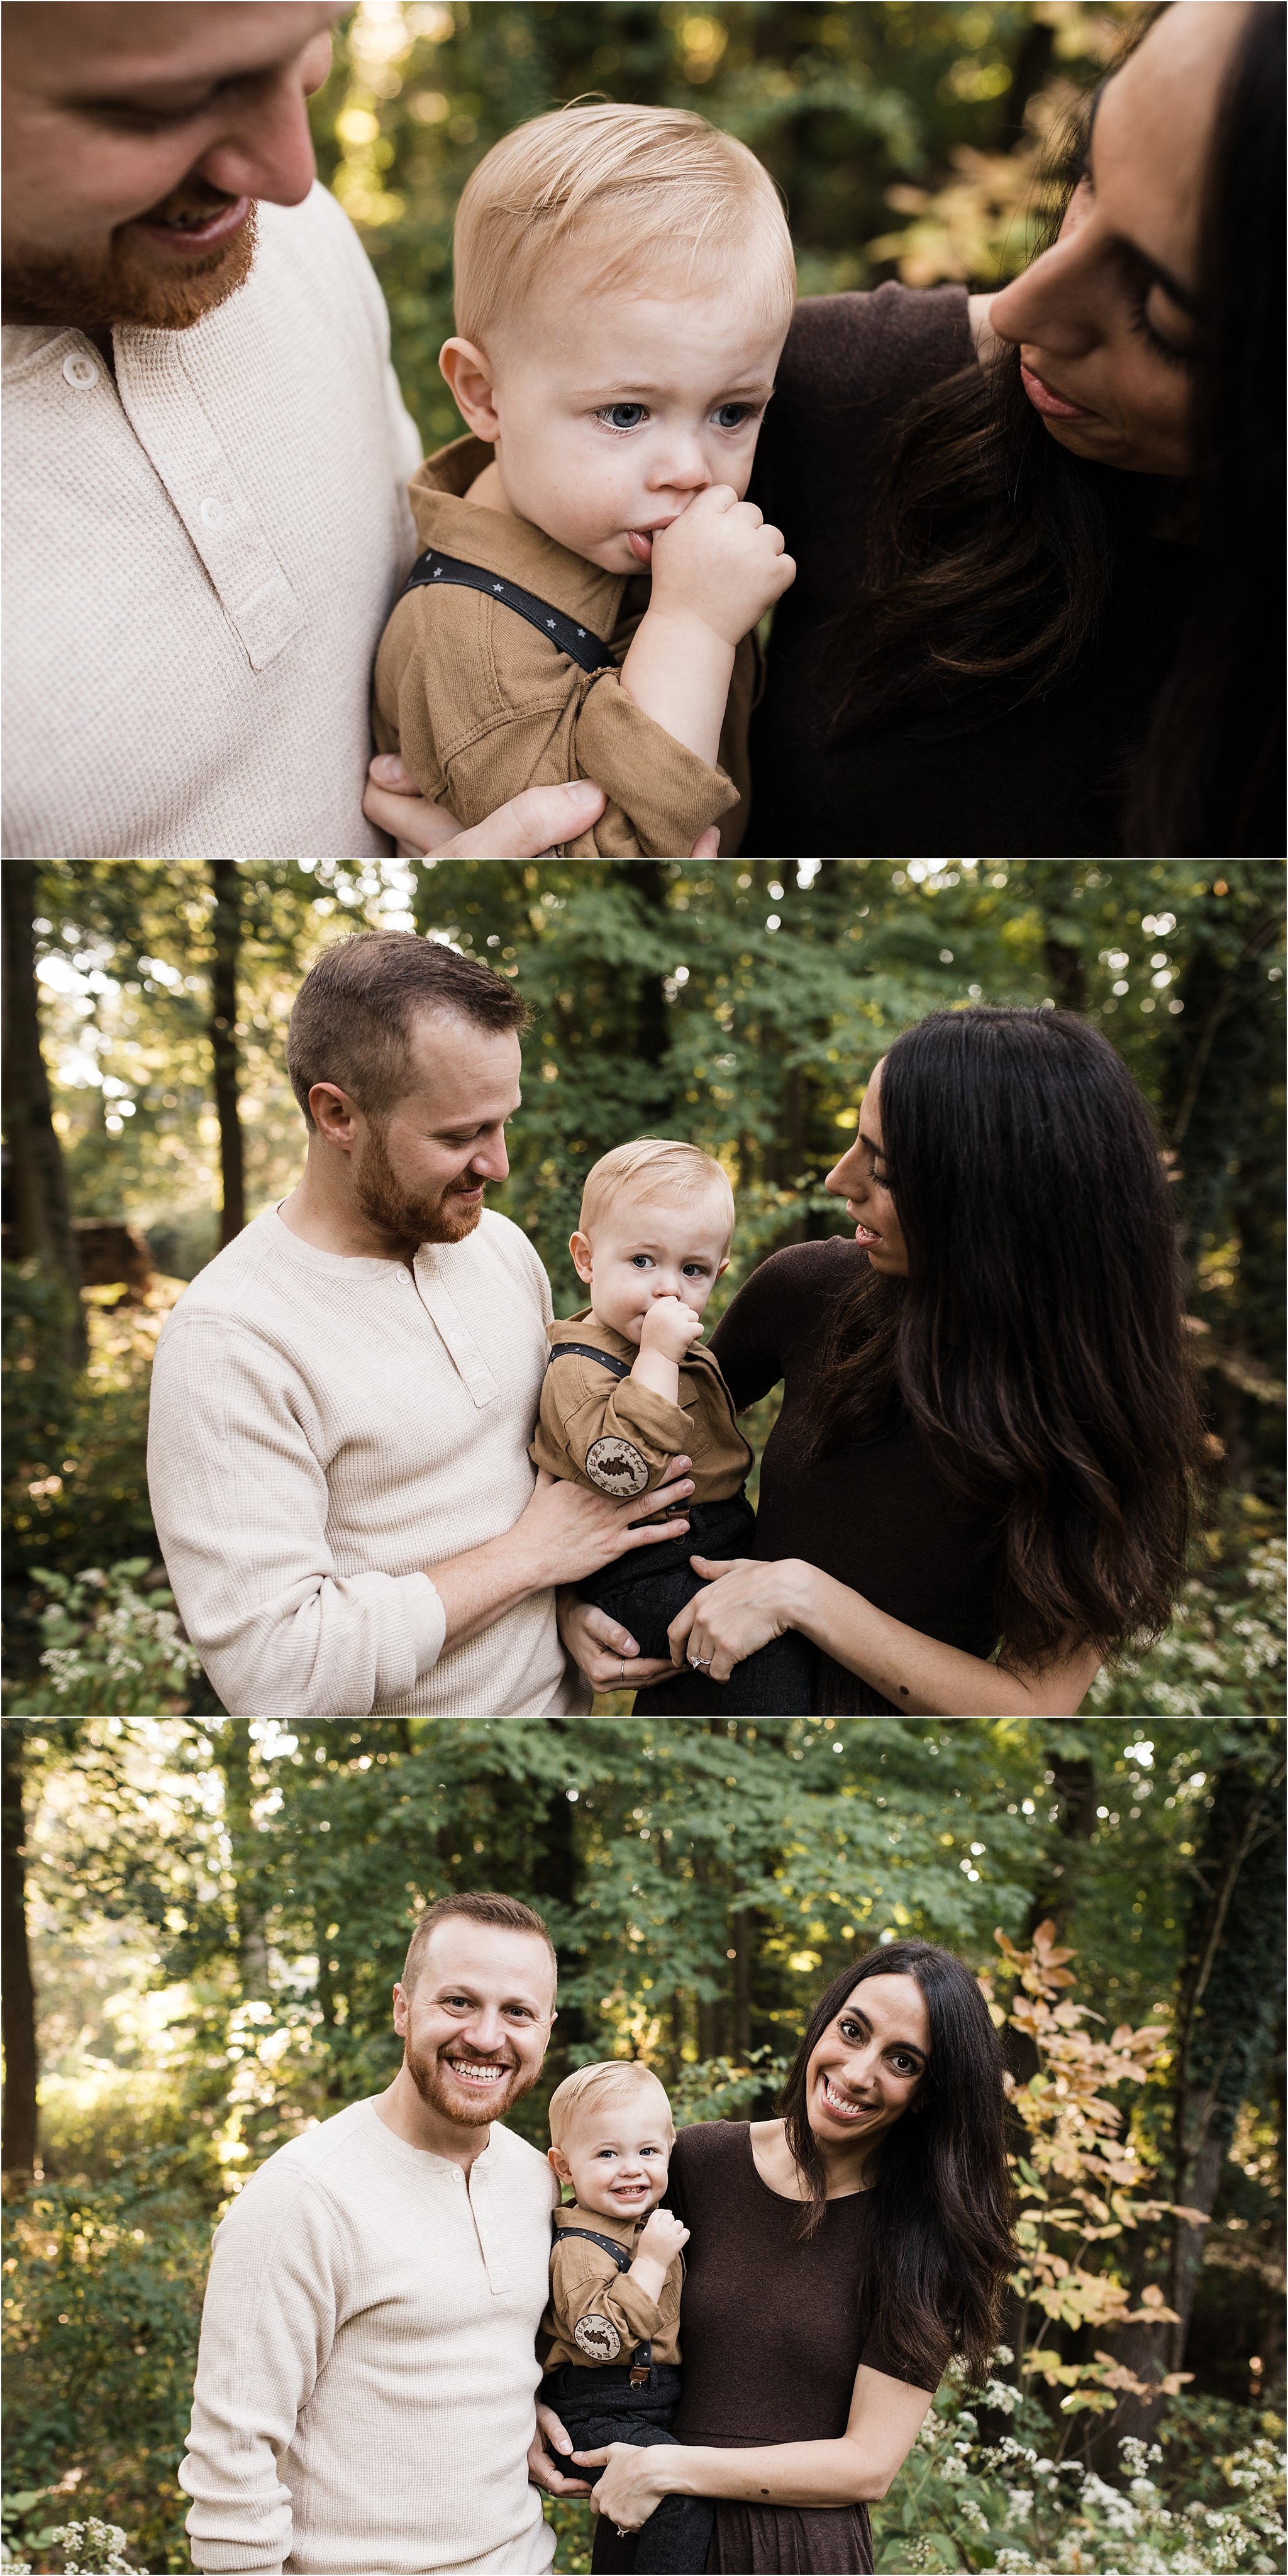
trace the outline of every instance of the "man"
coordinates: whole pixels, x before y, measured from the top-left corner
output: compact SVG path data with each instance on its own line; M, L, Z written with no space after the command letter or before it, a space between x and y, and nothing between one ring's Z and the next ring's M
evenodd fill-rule
M506 1178L505 1126L519 1104L521 1002L508 981L485 965L406 932L355 936L325 951L299 991L288 1032L287 1066L309 1130L306 1174L297 1188L226 1247L183 1294L160 1335L152 1381L147 1469L155 1522L181 1616L229 1715L542 1715L587 1709L585 1680L565 1666L553 1596L626 1550L683 1533L684 1521L634 1529L631 1516L682 1502L688 1481L624 1504L572 1484L539 1480L526 1452L537 1414L553 1302L543 1267L523 1231L484 1205L485 1183ZM576 1652L597 1685L656 1678L667 1666L630 1660L635 1642L599 1612L577 1608Z
M316 180L305 102L325 77L340 0L11 0L4 10L6 688L4 850L12 856L306 857L359 855L389 846L362 811L374 647L416 549L404 486L421 453L389 364L389 323L377 282L348 218ZM452 846L484 856L531 856L584 830L605 800L586 784L531 792Z
M557 2471L534 2424L535 2335L547 2296L554 2179L543 2156L499 2122L538 2078L555 2016L556 1962L545 1923L521 1903L497 1894L443 1897L420 1918L392 2004L404 2061L392 2084L279 2148L250 2179L217 2230L202 2325L191 2429L179 2480L194 2501L186 2523L196 2568L271 2576L540 2576L552 2563L553 2545L532 2480L557 2495L589 2492ZM556 2419L538 2410L559 2451L572 2448Z

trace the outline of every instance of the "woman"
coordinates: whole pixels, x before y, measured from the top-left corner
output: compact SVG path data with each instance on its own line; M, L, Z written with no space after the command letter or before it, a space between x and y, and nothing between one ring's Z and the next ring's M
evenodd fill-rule
M1109 1041L1072 1013L985 1007L933 1015L901 1035L870 1079L854 1145L827 1177L856 1234L779 1251L750 1275L713 1334L712 1347L740 1409L783 1380L783 1406L762 1458L755 1556L730 1567L695 1557L709 1583L668 1632L691 1672L649 1691L648 1714L701 1714L720 1706L708 1687L781 1629L802 1631L816 1646L815 1714L1074 1715L1104 1657L1165 1627L1184 1570L1192 1494L1204 1453L1187 1363L1174 1218L1147 1106ZM628 1646L574 1611L563 1632L590 1678L602 1689L631 1668Z
M1268 0L1194 0L1158 13L1098 95L1065 181L1058 242L990 300L955 287L828 296L799 306L760 447L754 496L787 529L799 576L775 616L766 695L752 734L754 794L748 854L1225 854L1282 852L1283 182L1284 9Z
M798 307L762 436L752 497L786 530L799 573L775 617L766 695L753 729L749 855L1276 854L1282 850L1283 172L1284 9L1277 0L1190 0L1159 13L1101 91L1066 184L1059 242L999 295L898 287L807 300ZM366 812L415 848L442 847L453 824L406 797L415 782L383 761ZM569 827L546 814L505 816L460 847L531 856Z
M668 2202L689 2229L683 2314L684 2392L675 2428L679 2448L647 2451L619 2442L584 2457L609 2464L596 2492L595 2570L630 2568L634 2551L614 2541L614 2528L633 2533L667 2493L719 2498L708 2569L866 2571L873 2567L867 2503L884 2496L910 2449L953 2352L982 2380L996 2343L999 2299L1013 2256L1003 2130L1004 2094L998 2041L974 1977L949 1953L914 1939L872 1951L836 1980L818 2002L786 2083L781 2119L705 2124L681 2131L672 2156Z

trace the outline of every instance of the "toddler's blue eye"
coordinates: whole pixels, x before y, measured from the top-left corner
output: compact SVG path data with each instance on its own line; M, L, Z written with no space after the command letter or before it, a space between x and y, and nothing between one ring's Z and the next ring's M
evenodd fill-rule
M610 426L619 430L629 430L638 426L647 416L646 407L635 403L622 403L603 408L597 415Z
M750 405L731 403L719 407L714 415L715 425L723 429L731 430L742 426L750 416Z

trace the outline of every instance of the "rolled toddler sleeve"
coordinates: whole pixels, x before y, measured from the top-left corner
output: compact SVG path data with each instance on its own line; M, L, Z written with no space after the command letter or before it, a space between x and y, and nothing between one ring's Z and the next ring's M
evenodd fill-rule
M607 2259L583 2240L557 2238L551 2256L551 2303L545 2327L598 2364L613 2364L623 2351L632 2350L638 2342L659 2336L662 2323L660 2305L648 2297L628 2273L610 2270Z
M672 1458L690 1449L692 1424L683 1408L669 1403L631 1377L619 1380L594 1364L556 1354L543 1381L538 1429L528 1452L536 1464L561 1479L581 1482L623 1500L663 1486Z

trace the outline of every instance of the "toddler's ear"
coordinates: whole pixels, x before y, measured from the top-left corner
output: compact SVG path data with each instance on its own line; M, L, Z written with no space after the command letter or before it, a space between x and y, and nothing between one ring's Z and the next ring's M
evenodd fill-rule
M559 2182L563 2184L571 2181L571 2175L566 2158L560 2150L552 2147L547 2150L547 2161Z
M462 415L476 436L493 444L501 431L494 400L493 370L485 352L467 340L454 337L444 343L439 356L440 370Z
M590 1283L592 1269L593 1248L589 1237L577 1230L570 1238L569 1251L579 1277L585 1285Z

